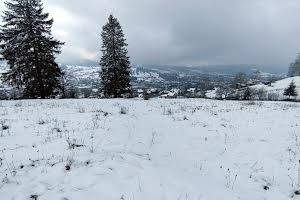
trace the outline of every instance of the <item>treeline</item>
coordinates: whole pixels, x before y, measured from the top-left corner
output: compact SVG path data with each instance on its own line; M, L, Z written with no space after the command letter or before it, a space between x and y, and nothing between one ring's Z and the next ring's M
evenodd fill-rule
M3 14L3 24L0 29L0 37L1 59L6 61L10 69L1 76L2 81L10 85L17 91L19 98L28 98L32 99L39 98L43 99L48 98L53 98L59 96L63 98L73 96L72 91L67 91L64 80L64 74L55 60L57 55L61 53L61 48L64 43L56 39L52 36L51 30L53 23L53 19L49 19L49 14L44 12L41 0L10 0L5 2L7 9ZM127 97L131 97L130 72L130 63L126 47L127 45L121 25L116 18L110 15L108 19L108 23L104 26L101 34L102 40L102 57L100 61L101 70L99 70L101 86L98 96L108 98Z

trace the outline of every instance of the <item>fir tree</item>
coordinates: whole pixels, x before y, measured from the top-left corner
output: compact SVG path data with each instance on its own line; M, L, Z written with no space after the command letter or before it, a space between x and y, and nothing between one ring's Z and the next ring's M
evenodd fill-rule
M127 57L128 52L126 48L128 46L121 26L117 19L110 14L107 25L103 26L102 37L102 57L100 61L101 70L100 74L102 86L101 90L104 97L110 98L127 97L131 95L130 74L130 63L128 55Z
M292 97L296 97L298 95L296 90L296 86L294 81L292 81L288 87L284 90L284 94L285 96L289 96L289 98Z
M49 14L43 12L43 5L41 0L12 0L5 2L8 10L4 12L3 21L4 23L0 30L1 51L2 59L6 60L10 68L8 72L4 74L2 79L12 85L20 89L22 89L26 98L45 98L50 96L57 90L61 89L60 80L62 73L58 65L55 61L55 54L60 54L60 48L63 43L53 38L51 34L51 28L53 23L53 19L48 19Z

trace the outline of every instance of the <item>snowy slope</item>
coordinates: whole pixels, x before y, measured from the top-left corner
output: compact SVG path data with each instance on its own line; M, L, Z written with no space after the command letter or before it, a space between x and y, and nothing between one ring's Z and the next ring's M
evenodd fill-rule
M300 149L300 121L299 104L280 102L240 102L187 99L179 100L156 100L144 101L135 99L121 100L70 100L2 101L0 108L0 127L2 127L0 142L0 200L27 200L36 198L40 200L81 200L85 199L94 200L215 200L287 200L292 198L294 192L297 188L298 164Z
M254 86L254 88L263 88L269 93L274 93L278 94L280 99L282 99L287 98L283 96L284 90L284 89L288 87L292 80L293 81L294 81L297 87L298 94L300 95L300 76L295 76L297 77L292 77L284 79L277 81L270 86L262 85L263 84ZM297 99L300 99L300 96L298 96Z

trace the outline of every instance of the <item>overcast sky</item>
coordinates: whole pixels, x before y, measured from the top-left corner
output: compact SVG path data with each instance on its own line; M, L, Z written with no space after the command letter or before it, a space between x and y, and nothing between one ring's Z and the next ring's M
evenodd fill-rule
M86 0L44 0L45 9L54 19L53 32L58 39L66 42L62 53L58 58L59 62L77 64L92 61L98 62L101 55L99 50L101 45L100 34L102 27L106 22L109 14L114 14L119 20L124 30L129 46L129 53L132 63L139 64L164 64L187 65L218 64L246 64L273 65L287 67L300 50L300 0L294 0ZM5 9L1 0L0 10Z

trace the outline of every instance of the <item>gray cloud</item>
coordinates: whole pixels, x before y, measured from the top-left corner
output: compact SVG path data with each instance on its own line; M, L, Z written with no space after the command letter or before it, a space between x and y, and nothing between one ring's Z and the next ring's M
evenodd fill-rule
M300 50L299 32L300 4L299 0L287 0L283 1L275 0L189 0L185 1L179 0L96 0L83 1L79 0L66 1L56 0L44 0L45 8L55 20L53 31L58 38L66 42L62 55L58 56L59 61L67 63L77 63L89 61L98 61L101 55L100 50L100 37L101 27L106 23L108 15L112 13L119 19L124 29L129 45L129 51L132 63L144 64L148 63L163 64L191 65L206 64L250 64L286 66L291 62ZM4 9L1 4L0 9Z

